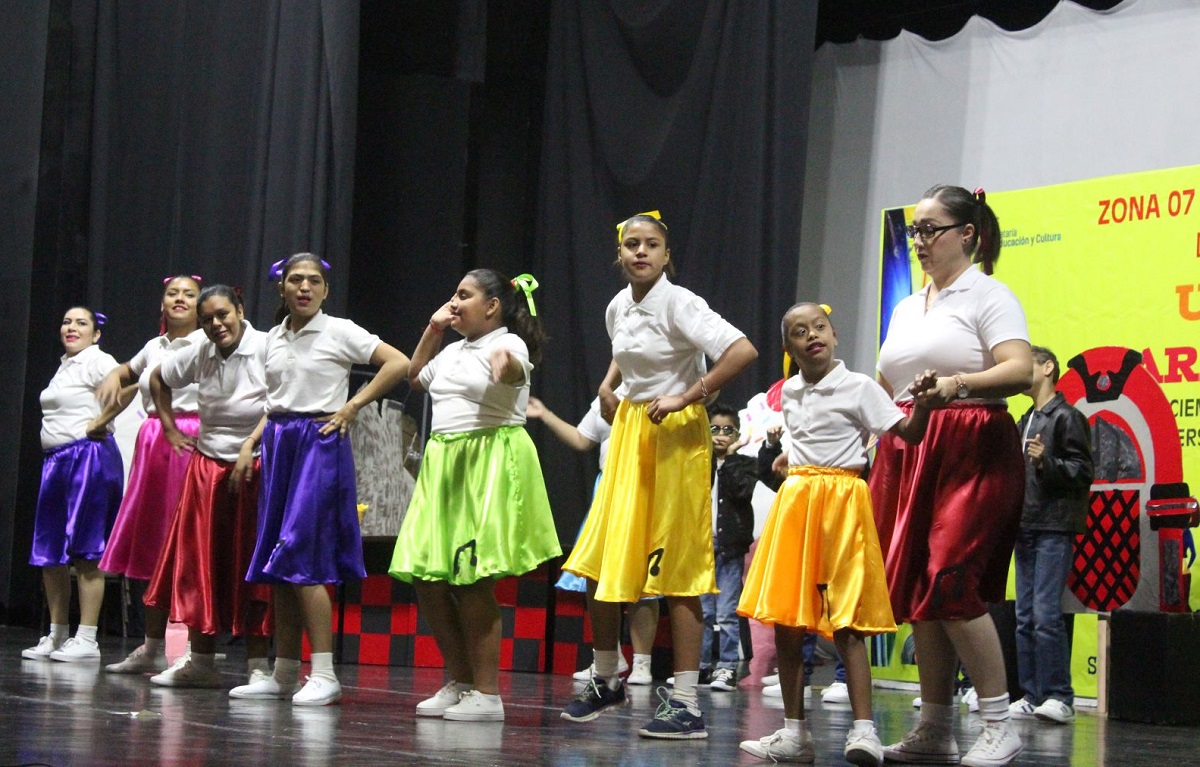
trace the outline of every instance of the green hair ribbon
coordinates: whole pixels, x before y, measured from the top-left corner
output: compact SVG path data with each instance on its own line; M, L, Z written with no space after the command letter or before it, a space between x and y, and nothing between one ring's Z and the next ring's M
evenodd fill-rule
M511 284L522 291L525 295L530 315L536 317L537 313L532 293L539 287L539 283L531 274L523 273L512 279Z

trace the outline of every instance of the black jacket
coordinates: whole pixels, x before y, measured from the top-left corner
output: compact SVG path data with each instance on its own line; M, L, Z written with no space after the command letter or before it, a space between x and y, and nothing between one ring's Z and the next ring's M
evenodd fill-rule
M1021 524L1022 529L1076 533L1084 532L1091 486L1094 475L1089 425L1085 416L1066 402L1062 394L1057 392L1041 411L1033 407L1023 415L1017 426L1023 439L1031 440L1038 434L1045 448L1040 468L1034 469L1026 451L1025 458L1025 496Z
M734 454L726 457L717 474L715 458L713 462L714 479L717 483L718 507L715 540L715 548L724 558L744 557L753 541L754 517L751 501L758 478L756 460L744 455Z
M760 446L757 458L758 479L772 491L777 492L781 486L783 479L772 471L772 466L775 459L782 451L782 441L773 445L764 439Z

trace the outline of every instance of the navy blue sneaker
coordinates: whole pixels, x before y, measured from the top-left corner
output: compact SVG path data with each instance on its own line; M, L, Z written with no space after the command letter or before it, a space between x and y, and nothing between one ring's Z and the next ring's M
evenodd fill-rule
M707 737L703 715L692 714L682 702L675 700L664 700L655 714L655 718L637 732L641 737L664 739L699 739ZM660 687L660 697L663 695Z
M624 706L627 702L624 684L619 684L615 690L609 688L604 680L594 676L579 696L565 707L560 716L568 721L581 722L591 721L608 709Z

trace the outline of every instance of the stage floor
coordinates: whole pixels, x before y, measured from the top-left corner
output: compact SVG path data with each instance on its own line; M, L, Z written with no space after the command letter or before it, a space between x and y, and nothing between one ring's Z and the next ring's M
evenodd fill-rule
M631 687L632 706L580 725L560 720L559 711L572 696L573 682L567 677L521 673L500 674L507 719L504 723L458 723L415 717L412 707L442 684L441 670L361 666L338 668L345 697L340 705L314 709L294 707L288 702L235 702L219 690L177 690L152 687L147 678L105 674L98 665L21 660L20 650L37 642L30 629L0 628L0 764L93 765L570 765L678 766L767 764L739 751L739 740L766 735L781 726L782 707L763 697L759 688L745 688L733 693L701 691L709 732L707 740L675 742L650 741L637 737L636 730L652 716L657 700L654 687ZM1014 764L1130 767L1196 763L1197 730L1108 721L1084 709L1073 726L1019 722L1026 749ZM852 717L848 706L822 706L818 696L809 713L817 743L817 764L845 765L840 752ZM917 720L909 692L876 690L876 719L884 742L897 739ZM243 651L234 645L220 664L230 687L243 682ZM119 660L136 643L103 639L104 662ZM963 712L958 727L959 748L969 747L978 719ZM818 688L830 681L831 667L818 668L815 682Z

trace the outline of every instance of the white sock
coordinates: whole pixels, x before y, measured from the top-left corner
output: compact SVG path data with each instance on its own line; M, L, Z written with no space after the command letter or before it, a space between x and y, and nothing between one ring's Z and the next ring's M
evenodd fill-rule
M920 720L946 729L952 729L956 713L956 707L952 705L939 704L922 701L922 705L920 715Z
M206 654L191 652L189 658L193 666L204 669L215 670L215 654Z
M596 676L604 680L611 689L616 689L620 682L618 671L618 652L614 650L605 651L595 650L594 654L595 672Z
M875 724L873 720L870 719L866 720L854 720L851 730L852 733L867 734L875 731Z
M313 652L311 658L312 672L312 676L321 678L330 681L337 681L336 673L334 672L332 652L317 653Z
M797 739L802 740L809 736L809 725L807 719L792 719L784 718L784 731L790 735L794 735Z
M979 697L979 712L982 720L989 722L1000 722L1009 720L1011 715L1009 710L1010 700L1008 693L1002 695L990 698Z
M270 670L268 659L265 657L247 658L247 671L251 674L256 670L269 674Z
M96 645L97 626L86 626L81 624L78 627L75 635L77 640L85 641Z
M671 696L671 700L677 700L685 705L692 714L700 715L696 691L699 675L698 669L691 671L674 671L675 683Z
M70 635L69 628L69 624L52 624L50 626L50 631L49 635L55 643L57 645L61 645Z
M164 650L164 640L161 638L156 638L146 637L144 641L144 653L152 657L156 657L163 654Z
M274 668L273 677L280 686L295 684L298 680L301 663L298 659L290 659L281 657L277 657Z
M635 653L633 656L634 665L640 664L650 664L651 660L651 654L643 654Z

